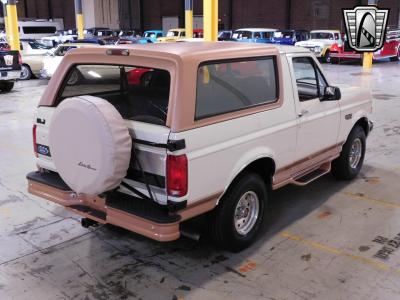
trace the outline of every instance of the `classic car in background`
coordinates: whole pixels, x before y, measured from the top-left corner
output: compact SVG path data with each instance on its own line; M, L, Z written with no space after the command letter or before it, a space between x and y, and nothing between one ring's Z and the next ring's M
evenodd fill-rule
M154 43L152 39L150 38L137 38L121 37L116 43L116 45L129 44L145 44Z
M48 54L51 47L48 47L42 44L35 40L31 39L22 39L20 44L21 49L20 53L22 58L21 73L21 80L27 80L35 76L39 76L43 61L46 54Z
M314 53L316 57L321 58L325 62L330 62L331 58L330 51L330 47L335 43L342 46L343 42L341 32L338 30L314 30L310 32L310 39L308 40L295 43L295 46L303 47L309 49L313 53Z
M126 29L122 30L118 33L118 36L123 37L140 37L141 35L140 31L138 30L132 29L124 30Z
M68 43L66 44L60 44L51 55L48 55L43 58L42 68L40 71L40 77L45 79L49 79L52 77L58 66L67 52L77 48L94 47L98 47L102 46L97 44L91 43Z
M291 45L295 45L296 42L304 41L310 39L310 32L305 30L280 30L273 33L273 37L271 38L271 42L275 44Z
M271 40L274 34L277 30L278 29L262 28L242 28L244 29L239 29L234 31L232 38L240 42L266 43L271 43Z
M234 39L232 39L233 31L231 30L222 30L218 32L218 41L230 41Z
M157 42L175 42L180 39L182 39L186 37L185 33L185 29L181 28L178 28L174 29L170 29L167 33L165 37L163 37L157 38Z
M203 29L193 29L193 38L204 38L204 34Z
M69 30L59 30L53 35L41 38L40 42L45 45L49 47L54 47L61 43L71 42L77 39L78 38L77 31L76 29L73 29Z
M144 32L142 36L144 38L150 39L152 42L156 42L158 38L164 37L163 36L163 31L161 30L148 30Z
M197 39L202 39L203 37L203 29L193 29L193 37L191 38L187 38L185 29L181 28L176 28L178 29L170 29L165 37L163 37L157 38L157 42L173 42L184 41L188 41L192 40L197 41Z
M398 28L396 29L388 29L385 37L385 41L381 49L373 53L373 59L376 60L384 59L388 58L392 61L400 61L400 29ZM331 58L331 63L335 64L339 64L343 61L347 61L356 60L362 62L362 53L357 52L350 48L349 44L345 36L344 41L341 45L337 43L333 44L330 48Z

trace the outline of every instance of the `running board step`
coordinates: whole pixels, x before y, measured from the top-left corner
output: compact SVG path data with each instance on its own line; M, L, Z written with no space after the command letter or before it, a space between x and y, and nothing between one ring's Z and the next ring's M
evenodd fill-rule
M321 165L319 168L305 174L300 175L300 176L293 179L292 184L300 186L304 186L312 182L326 174L330 172L331 168L331 162Z

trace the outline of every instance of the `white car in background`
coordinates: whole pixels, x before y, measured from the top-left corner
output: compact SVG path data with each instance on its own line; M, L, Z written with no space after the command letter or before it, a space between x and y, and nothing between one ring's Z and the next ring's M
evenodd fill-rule
M49 53L50 48L42 44L35 40L31 39L22 39L20 47L22 48L20 52L22 60L21 71L21 80L27 80L35 76L39 76L40 72L45 55Z
M89 43L70 43L66 44L61 44L52 52L48 55L44 57L42 65L42 69L40 71L40 78L50 79L53 75L63 58L66 53L74 49L79 48L100 47L100 45Z
M78 36L76 30L58 30L55 35L44 37L41 39L41 43L42 43L47 46L54 47L59 44L68 42L72 42L78 38Z
M335 43L342 45L343 42L341 32L338 30L315 30L310 32L310 39L305 41L296 42L295 46L303 47L309 49L316 57L321 58L325 62L330 63L331 58L330 55L330 47Z

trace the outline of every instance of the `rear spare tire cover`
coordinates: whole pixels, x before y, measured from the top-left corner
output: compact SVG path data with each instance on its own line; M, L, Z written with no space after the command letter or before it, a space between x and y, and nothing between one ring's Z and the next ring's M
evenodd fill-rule
M112 104L101 98L90 96L80 96L66 99L57 107L50 123L49 132L49 144L51 153L56 169L61 177L69 186L73 190L78 193L83 193L91 195L97 195L117 187L126 175L131 156L132 139L122 117Z

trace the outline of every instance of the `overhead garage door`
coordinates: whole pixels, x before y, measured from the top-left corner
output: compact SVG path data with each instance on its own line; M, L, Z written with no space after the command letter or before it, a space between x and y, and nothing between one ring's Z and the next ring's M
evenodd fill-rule
M173 28L179 28L179 18L178 16L174 16L172 17L162 17L162 29L164 32L165 35L167 31Z

